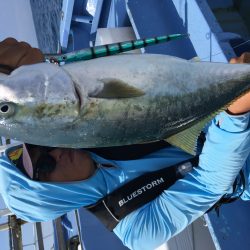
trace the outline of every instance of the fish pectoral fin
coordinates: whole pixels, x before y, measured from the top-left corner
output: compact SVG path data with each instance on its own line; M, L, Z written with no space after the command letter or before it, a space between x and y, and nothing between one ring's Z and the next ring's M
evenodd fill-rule
M194 155L196 155L198 152L200 144L199 143L199 135L200 137L202 131L205 127L211 120L216 114L217 112L215 113L210 115L206 117L197 123L196 123L189 128L182 131L167 138L166 141L172 145L182 149L183 150L188 153Z
M123 81L118 79L109 78L107 79L101 79L100 81L104 83L102 90L97 93L91 95L91 97L100 98L129 98L143 96L145 93L141 90L124 82Z

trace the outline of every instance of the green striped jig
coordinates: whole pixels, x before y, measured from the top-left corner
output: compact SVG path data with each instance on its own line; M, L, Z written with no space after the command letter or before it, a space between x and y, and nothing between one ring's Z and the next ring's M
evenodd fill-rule
M164 36L159 36L152 38L142 39L109 44L87 48L72 52L58 55L56 54L49 54L45 55L45 61L51 63L55 63L61 65L68 63L85 60L90 60L95 58L108 56L118 54L120 53L142 48L148 46L157 44L188 37L188 34L173 34Z

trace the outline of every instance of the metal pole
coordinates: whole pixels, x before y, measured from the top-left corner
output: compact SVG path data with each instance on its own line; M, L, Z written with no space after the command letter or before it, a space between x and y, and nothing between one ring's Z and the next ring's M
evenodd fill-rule
M55 222L56 232L58 244L58 248L61 250L66 250L66 243L64 237L63 231L61 223L61 218L56 218L58 219L54 220Z
M0 231L9 230L11 229L10 220L10 218L8 223L6 223L0 224ZM18 222L20 225L20 226L26 223L28 222L26 222L21 220Z
M43 236L42 231L42 227L41 222L37 222L35 223L36 227L36 231L38 244L38 249L40 250L44 250Z
M79 211L77 210L75 210L75 214L77 225L78 232L81 248L82 250L86 249L85 248L83 244L83 241L81 233L80 221L79 216Z
M8 218L10 218L9 223L12 236L13 242L13 249L16 250L23 250L22 237L21 225L22 223L20 219L17 219L15 215L12 215Z
M13 250L13 243L12 234L10 230L8 230L9 238L9 249L12 250Z

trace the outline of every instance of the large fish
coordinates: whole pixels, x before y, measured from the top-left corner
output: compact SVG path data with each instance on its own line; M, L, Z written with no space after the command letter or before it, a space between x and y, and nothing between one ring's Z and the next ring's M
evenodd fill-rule
M192 62L170 56L149 54L135 55L128 54L73 63L60 67L56 65L44 63L20 67L9 76L0 82L0 135L34 144L65 147L99 147L125 145L137 143L142 143L166 138L174 144L185 144L187 151L192 153L194 146L194 140L204 124L217 112L227 106L231 101L250 90L250 65L200 62Z

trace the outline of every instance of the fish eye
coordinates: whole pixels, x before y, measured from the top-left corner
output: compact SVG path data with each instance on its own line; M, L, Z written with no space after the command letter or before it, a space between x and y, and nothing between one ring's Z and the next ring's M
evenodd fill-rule
M4 103L0 103L0 115L3 116L8 116L13 114L14 112L14 105L11 103L7 103L8 102Z

